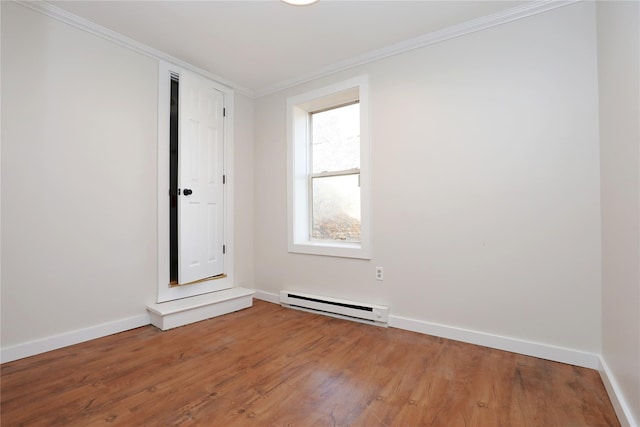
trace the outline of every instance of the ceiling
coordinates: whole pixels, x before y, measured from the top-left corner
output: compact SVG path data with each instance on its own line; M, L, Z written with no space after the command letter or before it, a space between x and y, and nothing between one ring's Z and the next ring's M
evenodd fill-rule
M207 71L228 81L250 93L259 94L318 73L338 69L352 58L361 57L446 28L514 8L528 2L520 1L354 1L322 0L310 6L291 6L277 0L236 1L55 1L51 4Z

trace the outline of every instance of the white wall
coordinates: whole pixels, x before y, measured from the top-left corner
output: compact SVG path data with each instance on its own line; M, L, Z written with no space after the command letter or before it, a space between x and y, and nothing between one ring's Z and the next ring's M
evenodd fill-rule
M255 197L255 288L273 294L284 288L389 305L393 315L594 353L600 350L600 238L598 122L595 16L593 3L580 3L372 63L256 100ZM367 261L287 253L286 170L286 97L364 73L370 75L372 116L373 170L373 260ZM385 266L385 282L374 281L374 266Z
M144 313L145 304L152 301L156 291L156 227L155 198L157 111L157 62L13 3L2 2L2 348L73 330Z
M601 160L598 153L598 110L594 3L581 3L387 59L259 99L255 108L252 100L236 94L234 118L235 277L238 283L269 292L292 289L388 304L393 315L602 354L626 402L640 402L640 206L638 96L638 3L598 3L598 53ZM2 2L2 87L1 328L3 348L145 313L144 306L155 299L157 266L155 206L157 61L12 3ZM372 91L374 258L370 261L288 254L286 238L286 97L363 73L370 74ZM375 265L385 266L385 282L374 281ZM602 224L599 205L601 172ZM600 223L602 227L602 257L600 253ZM632 416L640 419L636 404Z
M234 280L236 285L252 288L254 283L253 266L254 262L253 209L254 191L253 193L254 167L253 152L254 132L253 118L254 112L254 103L252 99L236 93L234 103L234 163L233 167L234 191Z
M157 117L158 61L14 3L2 1L2 134L1 325L2 350L9 348L131 318L145 319L147 303L155 302L157 290L157 177ZM251 285L253 278L252 194L253 100L236 95L234 117L235 148L234 169L239 177L234 183L234 198L237 215L234 219L234 278L246 285Z
M603 323L602 356L629 407L636 423L640 423L640 88L639 84L640 74L640 8L638 2L599 2L597 11L600 117L602 225L602 284L603 288L602 307Z

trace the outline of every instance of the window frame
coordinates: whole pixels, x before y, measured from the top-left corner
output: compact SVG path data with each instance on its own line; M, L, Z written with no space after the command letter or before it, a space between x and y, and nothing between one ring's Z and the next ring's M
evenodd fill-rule
M365 259L371 259L370 141L369 130L369 89L367 76L361 76L295 96L287 99L287 131L288 240L288 252L295 253ZM312 175L311 162L311 113L346 105L357 101L360 106L360 179L361 229L360 242L351 242L335 240L320 240L311 238L311 180Z

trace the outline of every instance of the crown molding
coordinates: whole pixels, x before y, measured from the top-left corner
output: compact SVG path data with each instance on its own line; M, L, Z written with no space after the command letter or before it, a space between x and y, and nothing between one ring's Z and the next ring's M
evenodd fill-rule
M116 32L101 26L64 10L44 1L14 0L19 4L53 18L113 42L147 56L172 63L186 69L202 75L234 90L250 98L257 98L268 95L323 77L345 70L420 48L425 47L468 34L494 27L576 3L583 0L535 0L514 8L472 20L383 48L368 52L317 70L311 73L299 76L268 86L255 90L244 87L230 80L226 79Z
M73 14L69 12L44 1L15 0L16 3L82 30L110 41L144 55L159 60L163 60L174 64L184 69L194 72L219 83L251 98L255 97L254 91L184 61L116 32Z
M576 3L583 0L536 0L517 7L483 17L475 19L411 39L383 48L368 52L363 54L331 65L308 74L283 81L274 85L262 88L255 91L256 98L268 95L323 77L345 70L413 50L428 46L461 36L494 27L531 16Z

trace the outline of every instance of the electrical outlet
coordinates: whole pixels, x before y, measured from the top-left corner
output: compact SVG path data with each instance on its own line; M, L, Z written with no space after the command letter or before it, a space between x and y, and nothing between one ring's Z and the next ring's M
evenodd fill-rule
M377 266L379 267L375 267L375 272L376 280L381 281L385 280L384 279L384 274L383 267Z

